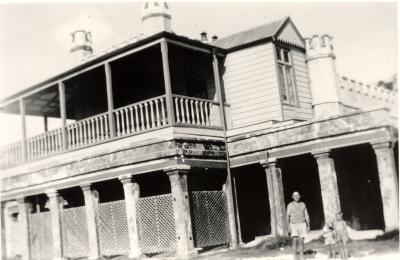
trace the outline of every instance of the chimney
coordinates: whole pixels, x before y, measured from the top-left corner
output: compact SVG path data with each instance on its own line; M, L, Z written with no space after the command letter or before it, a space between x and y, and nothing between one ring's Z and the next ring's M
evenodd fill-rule
M206 32L203 32L200 34L201 38L201 42L207 42L208 41L207 34Z
M311 38L305 38L306 46L306 56L309 74L312 97L312 103L314 110L315 118L322 118L339 115L342 111L342 109L339 97L339 86L338 77L336 69L335 58L331 36L325 34L321 36L315 35Z
M71 32L72 40L72 46L70 51L72 55L72 57L74 64L80 63L84 58L92 54L93 53L92 44L92 37L91 32L83 30L77 30L72 33Z
M146 36L150 36L158 33L163 31L172 32L171 24L171 20L172 20L168 4L165 2L152 2L146 1L142 6L142 33Z
M212 37L212 41L216 41L218 38L218 36L214 35Z

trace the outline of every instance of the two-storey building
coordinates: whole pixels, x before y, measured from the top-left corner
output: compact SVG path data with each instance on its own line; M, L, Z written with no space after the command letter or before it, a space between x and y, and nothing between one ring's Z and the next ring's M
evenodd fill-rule
M98 55L92 55L90 32L74 31L72 54L83 61L71 69L0 101L1 111L21 115L22 141L1 148L1 190L3 249L7 257L21 256L25 259L99 258L126 254L133 260L143 255L174 254L178 257L189 257L215 246L228 245L232 248L262 235L286 235L285 206L294 190L299 190L309 208L312 229L317 229L337 211L342 210L346 221L355 229L398 229L398 194L397 145L396 90L360 84L337 75L331 37L325 35L304 39L289 17L249 30L211 41L190 39L172 32L169 6L163 2L146 2L143 6L143 34ZM43 117L45 126L42 134L28 137L26 119L29 115ZM61 127L49 129L48 118L58 118Z

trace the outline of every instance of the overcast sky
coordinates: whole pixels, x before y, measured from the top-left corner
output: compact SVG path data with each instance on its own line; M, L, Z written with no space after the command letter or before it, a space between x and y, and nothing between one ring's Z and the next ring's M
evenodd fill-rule
M215 34L221 37L270 22L290 15L303 37L327 33L334 37L334 46L337 59L338 73L367 83L387 78L397 72L397 3L347 3L343 2L329 3L279 3L265 2L191 2L187 3L177 2L169 2L172 16L172 25L175 33L198 39L200 32L205 31L211 36ZM61 72L70 66L69 50L71 39L70 33L77 29L86 29L92 31L95 53L109 46L141 33L140 2L127 2L122 3L70 3L56 4L50 3L0 4L0 99L32 85Z

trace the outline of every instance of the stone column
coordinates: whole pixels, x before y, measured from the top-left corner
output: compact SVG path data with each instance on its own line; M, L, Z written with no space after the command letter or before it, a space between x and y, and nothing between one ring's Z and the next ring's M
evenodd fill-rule
M100 254L99 239L98 235L97 226L96 210L98 202L98 192L94 190L91 190L90 184L82 185L81 188L83 192L85 204L86 215L88 232L89 248L89 259L91 260L100 259Z
M17 201L8 201L6 202L5 203L4 212L2 216L3 217L2 221L4 221L4 230L5 234L2 238L5 243L4 247L2 247L3 253L5 253L5 258L3 259L10 258L14 258L15 256L15 252L14 248L17 246L13 240L17 234L18 236L19 234L20 228L17 229L19 230L15 230L15 224L12 222L17 221L18 224L18 216L15 221L12 216L14 212L18 214L19 210L18 209L18 205Z
M178 257L188 258L196 255L197 253L194 248L194 243L193 238L190 211L188 188L187 183L187 175L191 167L187 165L178 165L176 166L169 167L163 170L168 174L170 180L172 197L173 199L173 205L176 235L177 247L176 253Z
M51 226L53 246L53 260L59 260L63 259L62 235L61 218L61 212L63 208L63 200L55 189L50 190L46 191L46 195L47 195L49 199L49 203L51 219Z
M277 159L273 158L268 160L268 167L267 172L269 172L270 177L272 184L271 190L273 194L274 204L276 219L275 218L276 224L276 235L280 236L284 236L288 235L286 219L286 209L285 205L283 188L282 177L282 173L277 162Z
M271 235L277 236L276 225L276 221L275 203L273 185L272 177L271 172L268 168L268 163L267 165L266 161L261 161L261 165L264 169L266 176L267 185L269 202L270 213L270 217Z
M398 210L399 212L398 203L399 203L398 198L398 187L399 183L398 183L393 152L390 142L373 144L372 144L376 157L382 199L383 211L385 226L385 231L389 231L391 230L398 229L399 227Z
M324 150L322 151L317 151L312 153L317 162L321 189L321 191L325 221L332 219L334 219L336 212L341 211L340 201L336 173L334 164L334 160L330 156L330 150Z
M138 259L141 255L137 222L137 203L139 199L140 195L140 191L139 186L132 178L132 176L121 176L119 179L123 185L125 200L126 209L128 225L129 239L129 250L128 259Z
M233 249L237 248L238 245L237 232L235 220L235 216L234 201L232 189L232 182L229 170L227 170L227 176L225 184L223 186L223 191L225 192L227 199L227 204L229 219L230 235L231 239L230 248Z
M19 245L22 258L22 260L29 260L31 257L30 245L29 232L29 222L28 215L32 209L32 206L28 203L26 203L24 197L19 197L21 198L17 198L18 208L19 213L18 217L18 221L21 228L21 239Z
M6 215L5 208L5 202L1 202L1 217L0 215L1 221L1 248L0 248L2 259L6 259L6 242L7 236L6 238L5 223L5 218L9 216Z

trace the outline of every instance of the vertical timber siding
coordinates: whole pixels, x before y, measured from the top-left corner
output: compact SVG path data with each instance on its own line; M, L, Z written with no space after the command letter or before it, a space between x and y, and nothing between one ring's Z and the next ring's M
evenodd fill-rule
M298 119L301 120L311 120L313 117L311 92L309 80L308 71L307 65L305 59L305 54L293 48L291 52L292 56L292 62L294 73L294 77L297 90L297 96L299 102L297 106L283 105L283 114L284 120Z
M233 128L251 125L256 123L274 120L282 120L282 113L281 109L273 47L273 43L268 43L233 52L227 55L225 62L225 72L223 76L224 84L224 97L227 103L231 105L231 119Z

